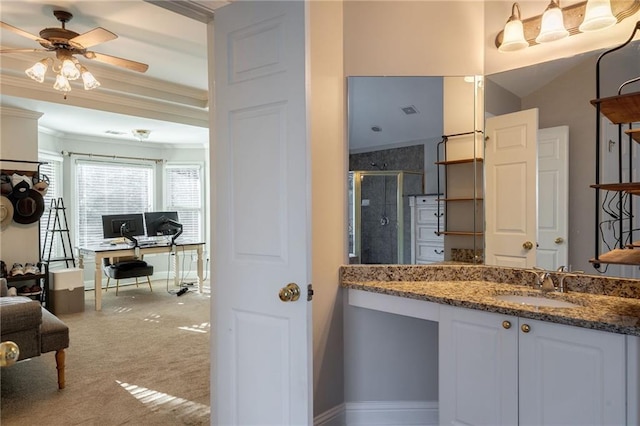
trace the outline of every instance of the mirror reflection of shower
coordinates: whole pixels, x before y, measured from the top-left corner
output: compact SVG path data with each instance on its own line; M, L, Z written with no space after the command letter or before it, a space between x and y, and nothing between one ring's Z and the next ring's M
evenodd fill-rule
M405 264L411 262L411 221L408 195L423 192L423 173L418 171L388 170L388 166L383 163L373 166L370 160L365 164L375 170L349 171L349 241L350 263L375 264Z
M386 177L383 181L383 208L380 219L380 226L384 226L388 225L390 221L388 216L386 212L387 208L387 182ZM371 166L377 168L381 171L386 170L387 166L386 162L381 165L374 162L370 162Z

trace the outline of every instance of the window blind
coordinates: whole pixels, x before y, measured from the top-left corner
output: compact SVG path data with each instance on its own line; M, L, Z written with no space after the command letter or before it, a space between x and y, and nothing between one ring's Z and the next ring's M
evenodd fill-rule
M179 219L183 226L183 233L181 238L186 241L203 241L203 204L201 167L198 165L168 165L166 168L166 209L170 211L177 211Z
M94 243L103 239L102 220L102 215L115 214L142 213L149 210L153 204L154 172L154 164L139 164L77 160L76 167L77 227L78 233L77 237L79 246L85 246L89 243Z
M39 160L47 163L40 165L40 175L46 175L49 181L49 185L44 200L45 210L39 221L40 233L41 251L46 248L48 252L44 253L45 259L49 257L49 241L53 242L51 249L51 259L63 258L62 243L59 232L57 235L51 234L47 235L47 224L52 228L55 217L55 210L51 214L51 220L48 224L52 201L62 196L62 158L39 154ZM64 226L64 221L61 217L61 225ZM47 240L47 247L43 246Z

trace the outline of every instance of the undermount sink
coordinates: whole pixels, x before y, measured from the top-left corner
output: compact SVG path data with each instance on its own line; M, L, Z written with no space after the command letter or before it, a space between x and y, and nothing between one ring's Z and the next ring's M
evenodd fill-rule
M507 294L501 295L492 296L497 300L522 305L526 305L536 307L563 308L572 308L579 307L580 305L566 301L538 296L522 295Z

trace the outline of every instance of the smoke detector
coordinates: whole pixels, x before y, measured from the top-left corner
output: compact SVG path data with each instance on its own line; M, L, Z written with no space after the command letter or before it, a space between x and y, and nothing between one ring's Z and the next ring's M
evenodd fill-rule
M133 129L132 132L133 136L140 141L147 140L149 137L151 131L146 129Z

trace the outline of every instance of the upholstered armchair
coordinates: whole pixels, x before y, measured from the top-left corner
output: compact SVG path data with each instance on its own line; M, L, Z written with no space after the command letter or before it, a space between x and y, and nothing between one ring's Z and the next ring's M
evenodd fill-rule
M41 306L39 302L23 296L7 296L7 280L0 277L0 342L13 342L18 346L19 352L18 361L39 356L43 353L54 351L58 373L58 387L62 390L65 386L65 377L64 373L65 363L65 349L69 347L69 329L62 321Z

